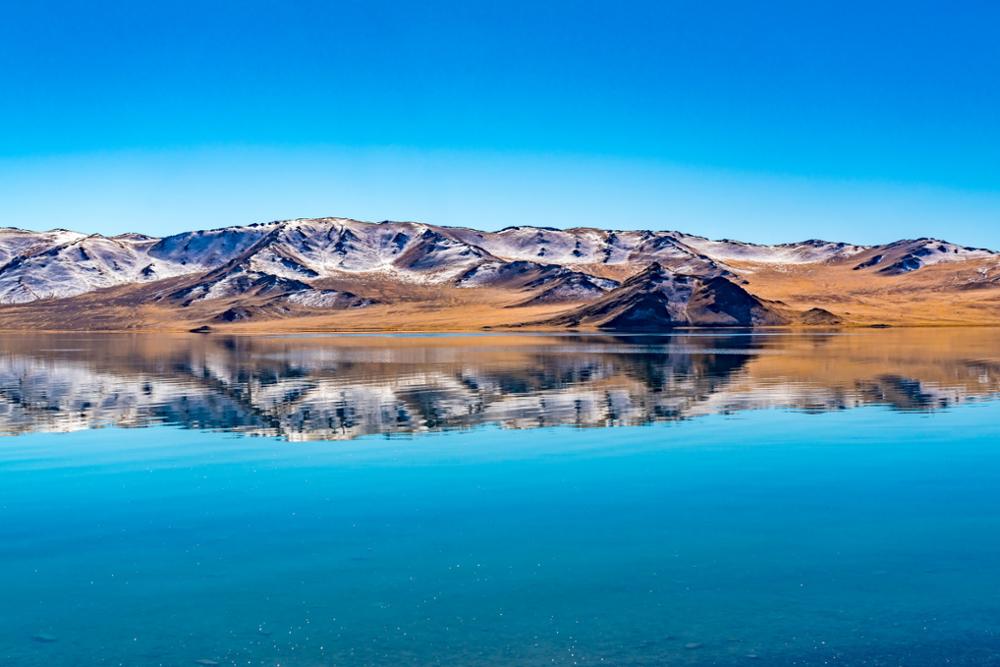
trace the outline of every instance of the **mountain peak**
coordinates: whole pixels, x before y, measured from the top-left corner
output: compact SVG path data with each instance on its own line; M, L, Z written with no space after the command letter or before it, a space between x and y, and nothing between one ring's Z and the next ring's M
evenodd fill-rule
M626 281L626 285L641 281L668 278L674 275L674 272L669 270L658 261L654 261L649 263L646 267Z
M624 330L663 330L678 327L697 327L777 325L787 323L788 319L775 308L759 299L723 276L698 276L673 272L658 262L651 262L645 269L599 299L570 313L557 317L545 323L572 326L594 326L601 329Z

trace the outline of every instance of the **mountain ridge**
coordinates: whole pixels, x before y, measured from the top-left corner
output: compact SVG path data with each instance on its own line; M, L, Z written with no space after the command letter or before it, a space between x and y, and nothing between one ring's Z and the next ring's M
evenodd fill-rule
M964 294L974 322L1000 322L992 290L1000 285L1000 253L923 236L874 246L816 239L771 245L705 237L671 230L617 230L583 225L565 229L515 224L496 231L404 221L363 222L345 217L288 219L184 232L159 238L135 232L106 236L57 228L41 232L0 227L0 310L9 313L0 323L17 327L13 306L20 304L37 320L58 324L57 312L75 301L105 308L112 300L138 311L160 308L180 310L184 322L216 322L227 311L251 314L241 320L319 317L327 312L423 302L423 311L446 310L465 302L509 311L540 309L554 317L513 321L514 313L482 322L501 325L565 320L569 312L604 297L653 264L675 275L691 276L705 283L721 278L761 302L780 301L787 296L791 303L775 306L789 322L802 322L793 312L824 311L807 322L865 322L852 308L876 310L875 303L896 294L900 321L934 321L935 316L902 312L938 293ZM976 311L974 297L987 306ZM699 317L687 323L698 327Z

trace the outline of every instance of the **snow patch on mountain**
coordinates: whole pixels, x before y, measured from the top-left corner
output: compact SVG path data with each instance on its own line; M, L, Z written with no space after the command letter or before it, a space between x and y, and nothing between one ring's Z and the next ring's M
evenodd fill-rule
M364 307L374 304L373 300L359 297L351 292L331 290L314 290L295 292L285 297L285 301L310 308L326 309L337 308L355 308Z
M156 243L155 239L125 236L110 238L99 235L85 236L68 233L41 233L33 242L19 235L14 235L13 243L5 244L5 248L10 254L7 262L0 267L0 303L19 303L49 298L62 298L122 284L149 282L183 274L192 270L181 264L151 256L150 249Z
M832 242L814 239L801 242L772 245L762 245L730 240L712 240L702 237L674 232L680 241L704 254L723 261L736 261L771 264L805 264L823 262L851 257L870 249L868 246L854 245L841 242Z
M922 238L913 240L902 240L878 248L876 252L871 252L859 258L860 262L854 266L854 270L862 270L874 267L878 273L889 275L899 275L937 264L985 259L997 256L995 252L985 249L961 246L941 240L929 238Z

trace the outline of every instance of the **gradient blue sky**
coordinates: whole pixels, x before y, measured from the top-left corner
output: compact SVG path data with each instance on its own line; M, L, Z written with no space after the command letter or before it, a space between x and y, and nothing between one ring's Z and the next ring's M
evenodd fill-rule
M770 242L820 237L872 243L925 234L1000 249L1000 5L994 2L586 2L289 2L65 2L5 3L0 23L0 224L33 228L67 227L110 234L130 230L154 234L291 217L340 215L372 220L403 219L491 228L514 224L680 229L706 235Z

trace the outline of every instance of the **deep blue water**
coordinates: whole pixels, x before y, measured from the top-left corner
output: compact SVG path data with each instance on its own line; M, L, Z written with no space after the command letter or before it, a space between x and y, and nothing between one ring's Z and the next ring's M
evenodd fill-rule
M0 441L0 664L5 665L442 665L1000 665L1000 404L988 392L978 398L928 410L903 409L886 402L827 410L780 407L716 412L634 426L505 428L489 423L410 435L367 435L347 440L290 441L167 422L141 428L86 428L69 433L29 432Z

